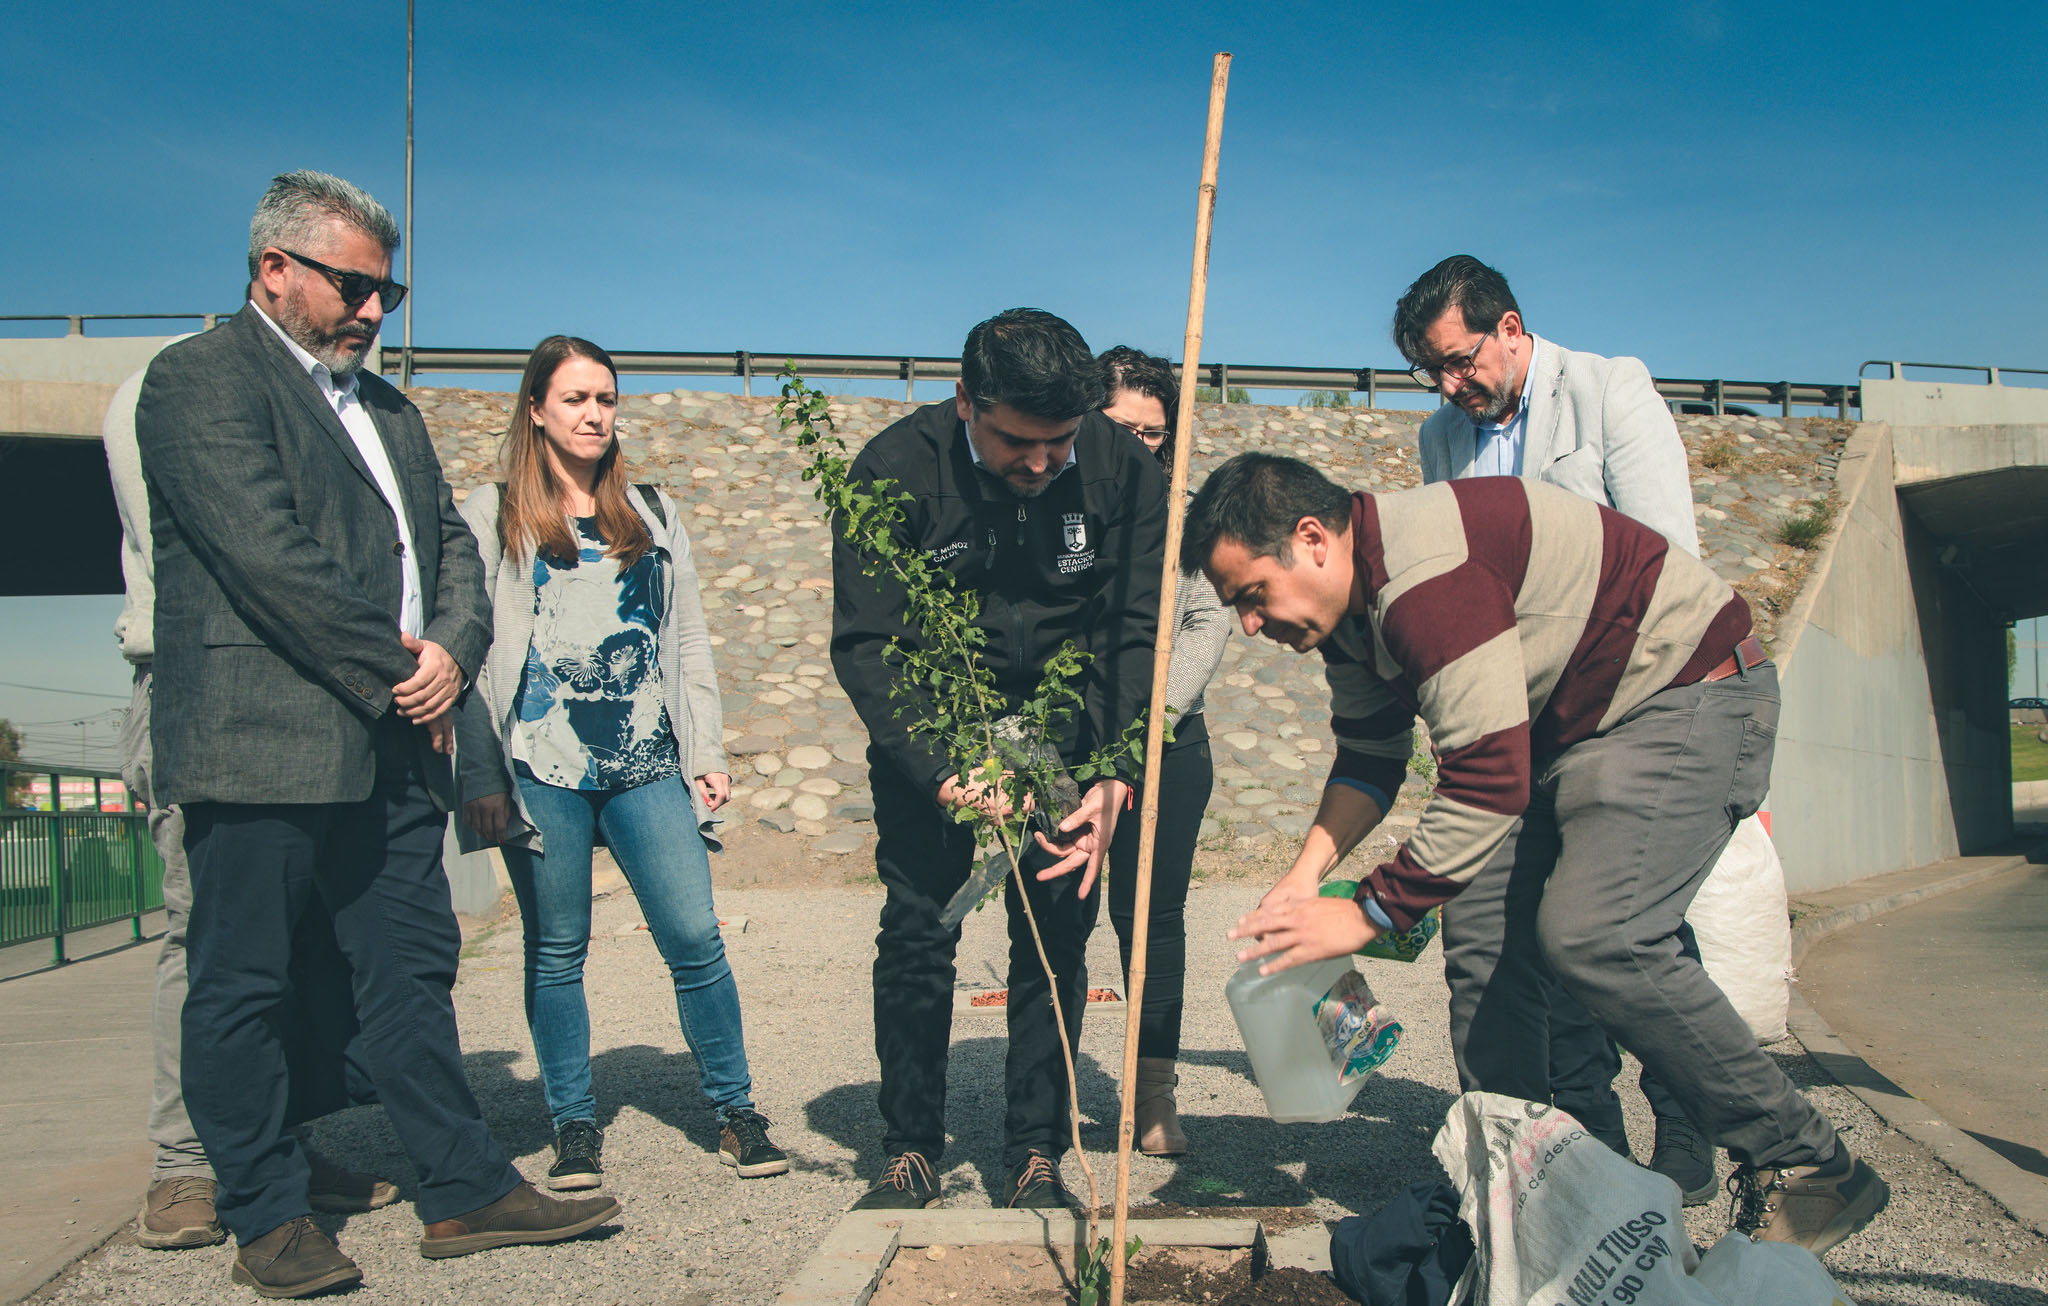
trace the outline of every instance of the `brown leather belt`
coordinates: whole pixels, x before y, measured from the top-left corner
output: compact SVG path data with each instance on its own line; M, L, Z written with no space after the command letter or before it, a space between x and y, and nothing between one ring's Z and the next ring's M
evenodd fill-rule
M1753 635L1741 640L1728 658L1704 676L1702 683L1719 681L1761 664L1766 660L1764 651L1759 640Z

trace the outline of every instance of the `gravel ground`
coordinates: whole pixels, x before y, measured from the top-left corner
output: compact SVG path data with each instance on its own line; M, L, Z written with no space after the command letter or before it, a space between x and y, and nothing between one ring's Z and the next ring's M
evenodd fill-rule
M879 893L825 887L811 891L739 890L721 894L721 910L750 923L727 940L742 991L757 1099L795 1163L789 1176L741 1182L715 1160L716 1128L701 1098L654 947L624 891L598 901L588 979L608 1188L624 1202L623 1220L610 1234L552 1248L512 1248L439 1263L417 1257L418 1225L409 1206L322 1222L364 1269L363 1304L572 1299L580 1303L767 1303L880 1165L868 975ZM1231 966L1222 930L1258 896L1252 884L1200 885L1189 898L1191 980L1180 1098L1193 1153L1178 1159L1137 1158L1132 1198L1199 1206L1309 1204L1329 1218L1376 1208L1414 1179L1438 1172L1428 1146L1454 1091L1439 951L1412 966L1371 962L1368 977L1408 1026L1402 1048L1341 1123L1279 1126L1265 1116L1220 988ZM1892 1206L1871 1228L1828 1255L1842 1286L1865 1306L1973 1303L2048 1306L2048 1247L1826 1079L1795 1043L1782 1044L1779 1059L1891 1182ZM469 1074L492 1126L529 1176L544 1173L550 1139L521 1008L517 926L513 922L471 943L457 989ZM949 1207L985 1206L999 1182L1001 1017L961 1015L956 1021L944 1190ZM37 1296L57 1302L191 1303L233 1300L229 1247L160 1254L139 1249L125 1233ZM1106 1196L1114 1185L1115 1068L1121 1061L1122 1014L1098 1013L1084 1029L1080 1082L1084 1140ZM379 1113L371 1108L323 1122L316 1141L339 1158L407 1182L412 1172ZM997 980L1005 946L999 910L970 918L959 967L963 987ZM1688 1215L1694 1241L1709 1245L1726 1227L1719 1203ZM1091 947L1091 976L1115 975L1114 937L1105 920ZM1647 1156L1649 1121L1638 1094L1628 1092L1638 1151ZM1079 1165L1068 1159L1068 1183L1086 1192Z

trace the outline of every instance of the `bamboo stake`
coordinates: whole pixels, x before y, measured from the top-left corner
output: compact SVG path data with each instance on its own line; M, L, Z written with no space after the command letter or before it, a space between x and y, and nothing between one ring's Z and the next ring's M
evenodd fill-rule
M1131 1160L1134 1138L1134 1088L1149 931L1149 914L1159 792L1167 677L1173 640L1173 598L1177 585L1189 457L1193 444L1193 416L1204 315L1212 222L1216 197L1221 138L1231 54L1223 52L1214 56L1198 205L1173 465L1171 472L1155 658L1148 718L1138 860L1135 872L1131 956L1126 998L1126 1029L1122 1071L1109 1306L1123 1306L1127 1268L1125 1260Z

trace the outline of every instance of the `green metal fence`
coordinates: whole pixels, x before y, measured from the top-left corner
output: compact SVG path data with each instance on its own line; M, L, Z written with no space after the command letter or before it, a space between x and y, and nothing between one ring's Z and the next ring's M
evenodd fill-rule
M135 939L142 938L142 916L162 907L163 865L150 839L146 813L8 811L0 812L0 947L51 938L55 963L65 962L65 935L129 918Z

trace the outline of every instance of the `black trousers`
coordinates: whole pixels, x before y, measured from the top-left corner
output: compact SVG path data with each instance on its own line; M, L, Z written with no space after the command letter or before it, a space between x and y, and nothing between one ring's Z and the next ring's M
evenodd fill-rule
M447 816L434 805L420 777L415 727L396 718L379 727L376 780L370 797L356 804L187 804L185 841L194 894L187 935L189 991L182 1014L182 1083L187 1109L220 1184L215 1203L221 1221L243 1244L309 1211L306 1160L285 1121L306 1111L303 1098L332 1095L290 1083L291 1050L305 1035L292 1025L308 996L291 991L292 958L311 905L317 898L331 916L334 942L351 967L359 1049L391 1123L419 1172L418 1213L428 1223L489 1205L521 1180L492 1138L464 1076L451 995L460 941L440 857Z
M874 1022L885 1152L918 1151L936 1163L944 1149L946 1090L956 952L962 930L943 928L939 915L971 871L975 849L970 829L951 820L921 783L912 781L870 748L869 759L877 831L876 866L885 890L873 974ZM1013 1167L1033 1148L1057 1159L1071 1142L1065 1069L1047 976L1034 947L1013 876L1003 893L1010 947L1004 1162ZM1031 871L1050 863L1041 856L1024 860L1026 891L1058 982L1070 1053L1077 1052L1086 991L1085 947L1100 907L1100 889L1080 899L1078 872L1041 884Z
M1203 715L1197 714L1176 723L1176 738L1162 756L1146 955L1147 980L1140 1013L1138 1056L1148 1058L1176 1059L1180 1049L1186 963L1185 906L1200 827L1213 787L1213 764ZM1130 976L1141 806L1122 814L1108 857L1108 908L1118 941L1126 983Z

